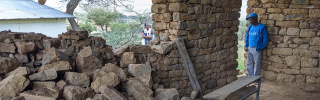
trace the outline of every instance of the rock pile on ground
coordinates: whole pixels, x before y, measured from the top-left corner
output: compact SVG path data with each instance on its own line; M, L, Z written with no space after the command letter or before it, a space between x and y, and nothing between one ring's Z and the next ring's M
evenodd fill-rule
M51 38L41 34L29 33L16 33L8 31L0 32L0 65L0 100L56 100L141 100L180 100L179 93L175 88L165 90L163 85L153 84L152 73L152 69L148 62L148 54L151 50L150 46L133 45L121 48L114 53L111 46L107 45L105 40L100 37L90 37L86 31L70 31L59 35L59 38Z

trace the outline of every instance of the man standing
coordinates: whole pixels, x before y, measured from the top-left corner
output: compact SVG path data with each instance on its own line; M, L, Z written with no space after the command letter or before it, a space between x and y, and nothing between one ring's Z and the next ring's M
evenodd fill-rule
M142 36L144 41L145 42L141 44L146 45L148 45L148 43L151 39L152 41L153 36L153 32L151 28L150 30L150 25L146 24L145 23L145 28L146 29L142 30Z
M268 42L268 35L266 26L258 22L258 15L254 13L251 13L248 18L245 19L248 20L249 20L251 24L248 29L247 31L245 43L245 50L247 53L247 62L246 69L249 77L250 76L260 76L261 60L261 58L262 50L267 46Z

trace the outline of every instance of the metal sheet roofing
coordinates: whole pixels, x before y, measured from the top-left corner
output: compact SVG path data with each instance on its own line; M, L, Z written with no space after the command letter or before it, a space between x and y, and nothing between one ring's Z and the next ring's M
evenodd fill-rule
M47 6L46 5L42 5L38 3L31 0L0 0L0 20L20 19L37 19L56 18L73 18L75 17L70 14L68 14L55 9Z

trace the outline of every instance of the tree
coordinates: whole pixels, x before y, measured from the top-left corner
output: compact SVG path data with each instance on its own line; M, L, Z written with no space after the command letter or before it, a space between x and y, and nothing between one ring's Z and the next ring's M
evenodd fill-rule
M70 1L67 5L66 9L66 13L73 15L73 13L75 9L78 5L80 1L81 0L70 0ZM78 31L80 31L81 30L76 22L74 18L68 18L68 20L71 25L73 29L73 30Z
M240 23L238 27L239 27L239 29L237 33L238 37L238 40L243 41L245 39L246 29L247 29L246 25L247 21L243 20L240 20Z
M92 7L86 6L85 9L88 14L87 13L87 18L90 19L94 21L96 25L100 26L100 27L103 31L105 26L105 31L108 32L108 27L111 23L112 22L118 18L116 17L120 14L118 12L114 11L107 10L99 7Z

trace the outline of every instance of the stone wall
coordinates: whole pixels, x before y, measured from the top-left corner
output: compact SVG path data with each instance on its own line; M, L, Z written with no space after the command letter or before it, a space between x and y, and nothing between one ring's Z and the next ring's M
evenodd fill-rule
M183 38L187 48L190 57L194 66L196 74L203 91L206 94L235 80L237 80L238 71L236 69L238 64L236 60L238 56L237 53L237 35L234 33L238 31L239 20L238 21L241 4L241 0L152 0L153 4L152 9L153 28L155 31L156 39L150 42L152 50L149 57L150 64L154 69L153 82L156 84L164 85L165 88L177 88L181 97L188 95L193 91L186 72L181 61L179 52L174 41L178 37Z
M307 83L320 83L320 78L316 78L320 75L319 61L320 41L320 33L319 29L320 21L320 0L248 0L248 7L247 11L248 15L253 12L258 14L259 18L259 21L267 26L269 38L269 42L267 48L263 51L262 62L262 73L263 77L270 80L274 80L279 82L296 83L302 84Z

